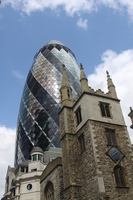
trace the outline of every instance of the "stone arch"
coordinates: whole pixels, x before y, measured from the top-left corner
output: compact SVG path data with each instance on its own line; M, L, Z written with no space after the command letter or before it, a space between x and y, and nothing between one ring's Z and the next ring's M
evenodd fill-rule
M44 194L45 198L43 199L48 200L54 200L54 190L53 183L50 181L48 181L45 187Z

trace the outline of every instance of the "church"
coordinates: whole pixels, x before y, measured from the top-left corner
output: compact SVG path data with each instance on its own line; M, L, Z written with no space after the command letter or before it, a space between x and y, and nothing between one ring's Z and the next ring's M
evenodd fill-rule
M115 86L107 70L107 81L108 91L106 94L100 90L95 91L88 85L88 81L84 72L82 64L80 66L80 76L81 92L77 99L73 101L72 94L72 89L69 83L64 65L61 85L60 89L61 107L59 114L60 130L61 148L52 148L48 151L43 152L40 147L34 147L31 153L31 160L29 160L20 164L15 168L8 167L6 179L5 193L2 200L67 200L129 200L133 199L133 155L131 143L120 105L120 101L117 96ZM132 109L129 116L133 117Z

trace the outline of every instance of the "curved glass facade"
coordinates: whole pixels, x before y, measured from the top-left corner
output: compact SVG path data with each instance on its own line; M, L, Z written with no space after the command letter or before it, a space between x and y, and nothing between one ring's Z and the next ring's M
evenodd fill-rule
M25 84L21 100L18 118L17 131L16 143L15 152L15 166L20 163L30 158L30 153L34 145L35 146L39 146L44 151L48 150L51 147L61 147L60 139L59 120L58 113L61 107L60 104L60 89L63 67L61 66L65 63L67 76L71 87L73 92L73 98L75 99L80 92L80 70L75 57L71 50L58 41L51 41L42 48L39 51L35 56Z

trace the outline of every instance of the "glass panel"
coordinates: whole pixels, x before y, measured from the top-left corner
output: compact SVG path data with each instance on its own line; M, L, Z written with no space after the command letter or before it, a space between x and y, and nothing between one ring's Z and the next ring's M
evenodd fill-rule
M38 160L42 161L42 155L39 154L38 156Z
M36 161L37 157L36 159L36 155L37 154L33 155L33 161Z
M107 117L110 117L109 105L105 105L105 109L106 111Z
M114 132L111 132L112 141L113 145L117 146L115 145L117 145L115 134Z
M82 121L81 112L81 108L79 107L76 112L75 114L76 114L77 121L77 125Z
M78 112L76 112L77 124L78 125L80 123L79 120Z
M102 116L107 116L105 114L104 105L101 103L100 105Z
M108 145L112 145L111 144L110 132L106 130L106 134Z
M125 184L124 175L122 169L119 169L119 173L121 184L122 188L123 187L127 186Z
M118 170L116 168L114 172L116 184L117 187L120 187L120 182L118 174Z
M21 172L24 172L24 167L21 167Z
M28 173L28 167L26 167L26 173Z
M51 51L54 47L53 45L49 45L48 49Z
M79 115L80 123L82 121L81 112L81 108L79 108Z
M15 195L15 187L13 190L13 198Z

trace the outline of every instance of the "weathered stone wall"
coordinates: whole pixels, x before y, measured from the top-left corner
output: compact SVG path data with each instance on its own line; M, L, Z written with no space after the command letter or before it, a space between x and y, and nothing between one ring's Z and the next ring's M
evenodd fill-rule
M67 199L71 200L69 199L74 200L82 200L80 192L80 188L76 186L72 186L72 184L70 187L65 190L64 191L64 200L69 200Z
M115 99L111 99L100 96L95 96L86 94L79 98L77 104L75 103L73 108L63 107L60 113L60 127L61 135L62 155L63 171L64 193L64 200L72 199L93 200L103 199L118 200L127 200L132 199L133 193L133 173L132 160L133 162L132 154L131 145L129 137L120 106L119 101ZM110 146L108 146L107 141L106 134L105 130L106 128L115 130L117 141L118 147L117 147L124 156L119 164L123 167L125 173L127 178L127 187L123 188L117 188L115 182L113 171L116 164L109 156L108 153ZM99 104L100 100L102 102L109 103L110 106L111 116L110 118L106 117L102 117L100 110ZM82 121L78 126L76 126L75 111L79 106L81 107ZM84 134L85 144L85 151L81 153L79 151L79 144L78 139L81 134Z
M131 146L127 130L128 129L124 126L114 125L106 123L102 123L94 121L90 121L90 126L92 127L92 131L95 143L94 144L96 153L97 161L96 159L97 169L102 172L104 182L105 190L105 194L111 198L109 199L118 200L128 200L133 198L133 169L132 162L133 160ZM113 175L113 170L116 164L107 154L108 149L109 151L110 146L107 145L107 143L105 131L106 128L113 129L115 130L115 132L117 139L118 144L118 148L124 156L121 162L119 163L123 168L127 178L127 188L117 188L115 182L114 173Z
M59 166L55 169L47 176L46 177L41 183L41 200L45 200L45 187L49 181L52 182L54 189L54 200L63 200L63 179L62 166Z
M84 134L85 146L85 150L84 152L80 154L79 150L77 151L76 156L76 167L78 170L79 182L81 186L81 198L82 200L86 200L89 199L94 200L98 199L98 188L96 180L96 169L95 164L94 153L93 149L91 136L89 126L89 122L86 122L82 127L76 134L77 141L76 146L78 146L78 137L82 134Z
M84 200L91 199L98 199L98 191L96 179L96 172L93 148L91 140L92 140L91 137L89 127L89 123L85 123L85 124L76 134L75 129L74 112L68 108L64 108L60 114L60 126L61 136L62 156L63 172L64 194L64 198L65 200L70 199L80 199ZM84 152L80 155L79 149L78 138L83 132L85 139L85 144L86 148ZM64 118L65 122L63 123Z
M78 184L80 183L78 174L78 170L76 167L76 159L78 148L77 140L76 136L74 132L74 117L72 108L64 107L61 112L60 115L60 127L61 137L62 155L63 173L64 194L64 199L75 199L80 198L79 189L80 185Z

